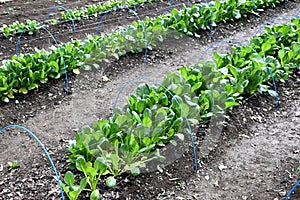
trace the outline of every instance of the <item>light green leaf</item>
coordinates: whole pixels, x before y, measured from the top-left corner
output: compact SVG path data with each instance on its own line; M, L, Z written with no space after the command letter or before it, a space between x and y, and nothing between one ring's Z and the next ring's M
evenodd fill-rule
M264 53L268 51L270 48L271 50L271 44L267 42L266 42L262 44L262 50Z
M86 161L84 157L81 156L77 158L76 161L76 168L80 171L85 172L87 167L87 165Z
M236 106L237 106L240 104L236 102L227 102L225 103L226 107L225 106L226 109L229 108Z
M184 141L184 134L178 133L176 135L177 138L178 136L179 140Z
M90 196L90 200L99 200L101 196L99 190L97 189L93 191Z
M2 96L1 99L3 102L8 103L9 102L9 98L4 96Z
M72 172L68 171L65 175L64 178L64 182L68 185L72 187L74 184L74 176Z
M20 88L19 91L19 93L27 94L28 92L28 90L27 89L23 87L24 88Z
M111 176L106 179L106 183L107 187L111 188L115 186L116 184L116 179L112 176Z
M138 176L140 174L140 170L139 167L136 166L134 167L130 170L132 175L134 176Z

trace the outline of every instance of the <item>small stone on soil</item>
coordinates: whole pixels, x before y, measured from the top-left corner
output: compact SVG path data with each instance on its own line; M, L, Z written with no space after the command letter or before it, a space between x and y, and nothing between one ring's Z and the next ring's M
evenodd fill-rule
M220 171L222 171L222 170L227 168L228 167L222 164L220 164L218 168L219 168Z
M280 191L279 194L280 197L285 197L286 195L286 191Z

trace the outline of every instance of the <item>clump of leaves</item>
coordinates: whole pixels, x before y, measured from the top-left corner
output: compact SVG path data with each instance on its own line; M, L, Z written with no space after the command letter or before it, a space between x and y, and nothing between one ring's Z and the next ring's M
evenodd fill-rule
M76 163L76 167L79 171L83 172L92 191L94 192L96 189L96 188L101 176L105 174L107 170L107 166L104 164L103 163L100 157L97 158L93 164L90 162L86 162L85 158L81 156L77 158Z

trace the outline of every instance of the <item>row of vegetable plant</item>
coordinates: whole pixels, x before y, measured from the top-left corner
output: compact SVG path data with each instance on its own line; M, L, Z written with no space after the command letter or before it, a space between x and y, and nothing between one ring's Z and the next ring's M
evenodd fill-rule
M81 18L87 19L92 16L93 17L97 17L98 15L114 8L117 6L129 7L133 7L133 6L142 4L147 3L149 3L157 1L158 0L126 0L128 1L110 0L112 1L107 1L103 3L96 5L88 5L87 7L79 9L68 10L69 14L67 13L62 13L62 19L66 21L70 21L72 19L77 20L83 19ZM71 18L70 17L71 14Z
M159 150L169 143L175 145L187 136L185 128L185 116L190 124L194 125L215 115L223 113L222 105L218 105L219 110L213 112L214 102L224 102L223 108L231 108L238 105L243 95L266 92L274 94L269 83L272 77L268 70L270 70L277 81L285 81L294 70L300 70L300 19L293 19L291 24L286 24L266 29L266 33L251 39L248 46L233 47L232 52L224 55L214 53L215 59L211 61L201 62L192 67L182 67L176 72L169 72L163 82L161 86L150 86L146 84L142 84L136 89L136 93L129 96L126 105L121 109L115 109L112 117L107 120L100 120L91 127L85 126L80 133L76 133L76 139L70 142L68 149L69 155L70 168L83 172L84 176L80 183L80 187L73 187L75 177L70 170L64 178L63 188L70 199L76 199L82 190L88 185L91 195L91 199L100 199L100 193L96 186L101 177L105 176L107 187L113 187L116 183L115 177L123 173L128 172L135 176L140 173L140 168L146 167L146 163L155 159L165 159L160 155ZM216 86L222 87L223 91L217 90ZM72 194L76 194L73 198Z
M194 5L190 8L186 8L183 4L183 11L173 9L170 14L164 14L153 19L146 17L145 21L140 21L134 22L126 28L122 27L119 30L105 36L88 36L87 40L82 41L78 40L74 40L71 42L65 43L59 47L53 47L51 53L44 50L38 50L33 54L20 54L20 56L12 56L12 60L3 60L3 64L0 68L0 97L3 102L7 102L14 97L15 93L20 93L27 94L29 90L32 90L47 82L49 78L60 78L65 72L64 66L69 71L82 67L84 63L91 55L94 51L93 57L99 61L104 60L112 55L117 58L124 55L129 51L136 52L140 52L146 47L151 49L151 46L155 46L158 41L162 40L167 31L171 29L190 35L198 36L196 32L201 29L208 29L211 23L207 21L210 17L215 22L224 21L228 19L237 19L249 12L253 12L254 7L258 8L280 1L278 0L268 0L246 1L232 0L222 1L209 2L209 8L206 4ZM240 12L240 15L235 14Z
M100 15L107 11L111 10L117 6L125 6L131 8L136 5L153 2L156 0L130 0L126 1L120 0L112 0L94 5L88 5L79 9L70 9L61 13L61 18L51 19L47 20L48 24L56 25L60 21L68 22L74 20L78 21L82 19L86 19ZM35 20L31 20L29 19L24 22L15 21L11 24L3 24L0 30L6 38L10 37L23 32L32 35L41 28L41 24L48 25L43 23L38 22Z

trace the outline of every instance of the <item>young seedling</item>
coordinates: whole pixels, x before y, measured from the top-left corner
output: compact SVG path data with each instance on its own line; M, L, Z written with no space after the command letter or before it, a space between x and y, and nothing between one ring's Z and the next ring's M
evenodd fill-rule
M104 164L99 156L94 162L93 167L91 162L86 162L85 158L83 157L78 157L76 161L76 167L79 171L83 172L91 189L93 192L97 189L97 185L100 179L101 175L103 175L105 174L107 170L107 166Z
M76 200L80 194L86 187L87 183L87 179L85 178L81 179L80 184L78 185L74 185L75 179L75 178L72 172L68 171L65 176L64 179L65 184L62 181L60 182L65 193L66 193L70 200Z
M116 180L114 176L111 176L106 179L106 183L107 187L112 188L116 185Z
M12 161L14 162L9 162L7 163L9 168L9 171L14 172L18 167L19 169L20 165L18 161Z

